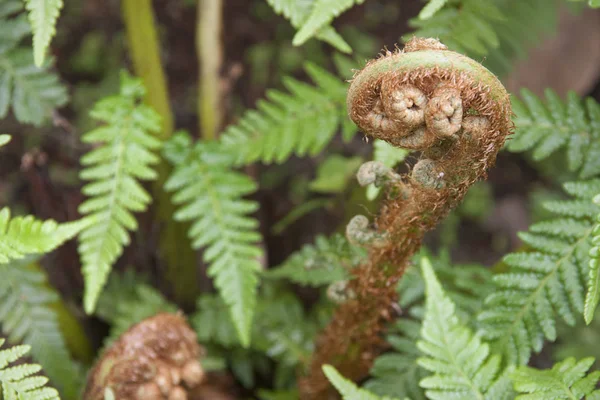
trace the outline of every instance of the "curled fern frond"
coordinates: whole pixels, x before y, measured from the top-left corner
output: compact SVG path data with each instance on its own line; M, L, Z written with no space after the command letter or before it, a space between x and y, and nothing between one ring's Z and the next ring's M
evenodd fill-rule
M40 265L28 259L0 266L0 324L3 332L11 342L22 342L30 346L33 359L44 366L46 374L61 391L66 399L73 400L77 398L81 384L82 372L71 358L59 325L58 315L53 305L58 299L58 293L48 286L47 279Z
M504 259L510 270L493 277L496 288L486 299L484 309L479 315L480 333L493 344L497 351L506 355L508 364L527 364L532 352L540 352L545 340L555 341L556 337L556 318L561 317L568 325L574 325L578 314L584 311L585 282L588 271L590 240L594 228L593 221L600 212L600 208L589 200L600 191L600 180L564 184L564 189L575 199L549 202L544 206L558 218L532 225L529 232L520 233L520 237L532 250L509 254Z
M359 263L364 258L365 254L363 250L350 244L346 238L339 234L335 234L328 238L319 234L315 239L315 243L306 245L292 255L280 266L265 272L266 277L282 279L287 279L300 285L315 286L325 285L348 278L348 271Z
M22 39L30 33L30 28L24 15L19 15L13 18L8 18L22 9L22 2L17 0L5 0L0 5L0 119L5 118L11 107L16 118L19 122L41 125L50 115L54 108L64 105L67 100L67 91L60 83L57 76L49 72L47 65L39 68L35 66L31 49L19 45Z
M248 111L237 124L227 128L221 137L221 143L229 154L236 155L235 163L239 165L260 161L264 163L282 163L293 154L300 156L315 155L323 150L332 139L341 124L345 138L351 137L357 131L353 123L347 120L346 103L346 94L347 88L344 82L325 70L309 62L304 68L317 86L312 86L290 78L284 80L284 84L290 93L273 90L267 92L267 101L258 102L257 110Z
M533 159L537 161L544 160L556 151L562 148L566 150L567 166L570 171L578 173L583 180L600 175L600 106L593 98L587 98L584 102L573 92L569 93L566 102L562 101L554 91L547 89L545 93L546 101L542 101L529 91L524 89L521 93L522 100L513 97L513 107L515 114L516 133L512 140L508 142L507 147L509 151L520 152L531 150Z
M557 363L550 369L540 370L526 366L521 366L510 375L514 383L514 388L521 394L516 397L517 400L554 399L559 400L582 399L585 395L588 400L600 398L600 390L595 390L597 383L600 378L600 371L588 372L595 360L591 357L585 358L579 361L572 357Z
M88 221L83 220L67 223L60 224L53 220L40 221L31 216L19 216L11 218L11 214L9 209L6 207L0 210L0 264L5 264L32 254L40 254L50 252L72 238L88 225Z
M44 61L45 54L52 38L56 34L56 30L55 26L61 10L63 6L63 0L26 0L26 7L29 12L29 18L33 33L34 60L37 67L41 67Z
M4 400L19 400L23 399L34 400L60 400L58 392L53 388L45 386L48 381L47 377L36 375L42 368L39 364L21 364L16 366L8 367L9 364L20 359L29 352L31 346L23 345L18 345L6 349L0 350L0 382L2 386L2 394ZM4 345L5 339L0 338L0 346Z
M291 0L267 0L268 4L272 7L277 14L282 14L286 19L290 20L291 25L296 29L300 29L311 16L311 11L315 4L316 0L307 0L303 1ZM353 50L336 31L334 28L325 24L313 34L316 38L328 43L336 48L340 51L345 53L349 53Z
M215 285L230 308L230 312L242 343L246 346L250 343L250 331L256 300L256 292L258 283L259 259L262 253L257 244L261 238L257 230L258 222L248 215L258 208L258 203L242 198L256 191L256 184L248 176L231 170L229 154L223 154L217 143L198 143L193 147L189 135L180 134L174 136L167 149L167 157L175 163L175 169L165 185L165 189L174 193L172 200L179 208L174 216L177 221L193 221L189 234L194 248L205 248L203 255L204 259L210 266L207 272L215 281Z
M131 78L124 72L121 77L121 87L120 94L100 100L90 113L93 118L106 124L87 133L81 138L85 142L100 145L89 152L80 160L84 167L80 174L81 178L90 182L83 187L82 191L89 197L79 208L80 212L85 215L90 224L79 235L79 249L86 286L84 298L85 312L92 313L112 266L130 240L129 231L137 230L137 223L132 213L145 211L151 201L151 197L138 181L155 179L158 173L151 167L159 162L158 156L154 153L163 144L153 134L160 132L160 116L148 106L139 103L145 92L140 80Z
M510 390L506 391L507 377L500 373L501 357L492 353L490 346L471 330L460 322L456 313L454 304L445 293L436 277L430 262L426 257L420 261L426 288L426 305L420 340L417 345L423 356L418 361L419 365L434 374L421 380L420 385L425 388L427 397L431 399L465 398L494 400L504 398L510 398Z
M592 247L589 251L589 275L586 298L584 308L584 317L586 324L590 324L594 317L595 311L600 299L600 278L599 274L600 264L600 213L596 218L597 224L594 225L591 236ZM594 197L593 202L600 207L600 194Z

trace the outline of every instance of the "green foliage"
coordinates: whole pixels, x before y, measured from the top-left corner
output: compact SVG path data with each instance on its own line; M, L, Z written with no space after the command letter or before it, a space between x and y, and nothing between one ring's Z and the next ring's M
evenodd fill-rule
M559 2L555 0L530 0L526 2L518 0L457 0L448 2L432 16L426 19L414 18L409 23L416 30L403 39L408 39L414 35L424 37L437 37L452 50L465 53L477 59L486 58L484 64L497 74L504 75L510 71L514 57L525 57L528 48L536 45L542 34L553 30L557 23L557 9ZM477 36L471 33L478 32Z
M449 1L447 0L429 0L428 4L425 6L423 8L419 14L419 18L422 19L428 19L430 18L443 7Z
M9 364L19 360L30 351L30 346L24 345L20 345L0 350L0 382L2 386L2 395L4 400L59 400L60 398L57 391L51 387L45 386L48 380L45 376L34 375L42 369L41 365L25 363L10 367L7 367ZM0 339L0 346L4 345L5 339Z
M376 139L373 144L373 160L381 162L386 166L390 168L393 168L407 157L410 152L409 150L404 149L393 146L385 141L378 139ZM367 191L366 195L369 200L375 200L381 189L372 184L367 187Z
M417 363L417 359L422 355L416 345L420 334L425 296L425 285L419 266L419 256L416 257L412 266L406 271L398 285L398 290L400 299L399 306L405 316L390 327L387 341L394 350L377 357L370 372L372 377L363 387L379 395L397 396L401 398L408 397L413 400L418 400L426 398L418 383L426 375L426 371ZM456 313L461 322L473 324L471 316L476 314L481 309L484 297L491 289L491 273L479 265L451 265L448 252L442 252L433 261L436 274L444 284L447 295L457 306ZM427 254L423 251L420 257Z
M103 343L107 346L136 323L162 312L168 312L173 313L177 311L177 307L171 303L156 289L143 281L140 277L136 275L129 269L124 275L113 275L99 299L96 314L111 324L110 333Z
M358 4L362 4L365 0L314 0L309 16L303 23L293 39L293 44L297 46L301 45L313 36L317 35L322 28L328 26L333 20L336 17L348 9Z
M5 145L10 142L11 138L11 136L6 134L0 134L0 147L4 146Z
M315 179L311 181L309 187L312 191L320 193L342 193L346 188L349 182L354 180L354 175L364 160L360 157L345 157L338 154L332 154L323 161L319 166L317 170L317 175Z
M586 399L596 399L600 398L600 390L596 390L596 385L600 377L600 371L596 371L586 374L594 362L594 358L590 357L577 361L575 358L571 357L563 361L553 365L551 369L541 370L525 366L521 366L511 374L515 390L521 393L527 393L516 396L516 400L537 400L554 399L558 400L581 399L586 395Z
M508 143L508 150L516 152L532 150L533 159L537 161L544 160L556 151L562 148L566 151L568 169L579 174L582 179L594 177L600 174L600 106L593 98L587 98L583 105L580 98L573 92L569 93L566 102L562 101L553 90L547 89L545 104L530 91L523 89L521 93L522 101L513 97L513 109L515 116L516 131L514 136Z
M48 253L72 238L87 226L88 221L79 221L68 223L59 224L53 220L40 221L31 216L19 216L12 218L9 208L4 208L0 209L0 264L5 264L24 257L31 254Z
M43 63L46 51L52 38L56 33L55 26L63 4L63 0L26 0L26 7L29 12L29 18L33 33L33 44L35 65L40 68Z
M342 396L344 400L395 400L394 398L388 397L380 397L366 390L358 388L353 382L345 378L333 367L329 365L325 365L321 368L331 383L332 383Z
M199 143L192 145L189 135L178 134L170 141L166 152L167 156L175 165L175 170L165 185L165 189L174 193L172 201L180 207L173 217L180 221L193 221L189 234L194 248L206 247L203 255L205 262L209 263L208 275L215 279L215 284L228 306L242 343L247 346L250 340L250 329L256 302L256 291L258 283L259 259L262 253L257 244L261 238L257 230L257 221L248 215L258 208L257 202L242 199L256 190L256 184L246 175L233 171L230 167L230 155L221 153L217 143Z
M345 237L340 234L335 234L329 237L321 235L317 236L314 243L305 245L298 251L294 253L280 266L267 271L263 274L269 278L286 279L298 284L308 286L320 286L343 280L348 278L348 271L359 264L365 258L365 251L361 248L351 245Z
M158 175L151 167L159 162L159 157L153 153L163 144L152 134L160 133L160 118L156 112L149 107L138 103L145 93L141 81L122 73L120 94L100 100L90 113L93 118L106 124L87 133L81 138L85 142L99 145L87 153L80 161L84 167L80 174L81 178L90 182L81 190L89 197L78 209L90 223L80 234L79 250L86 285L84 299L84 304L87 314L93 312L98 298L105 284L112 266L130 240L128 230L137 230L137 223L132 213L145 211L152 198L138 180L154 180Z
M428 259L423 257L421 263L426 289L426 308L421 333L421 340L416 344L424 356L418 359L419 365L434 374L421 380L420 385L425 388L427 397L431 399L463 398L476 399L510 399L507 376L500 373L501 356L491 353L490 346L459 321L454 304L443 290Z
M600 8L600 0L587 0L587 1L588 5L592 8ZM586 1L586 0L568 0L574 2L579 2Z
M600 300L600 278L599 274L600 262L600 213L596 218L597 224L594 225L591 235L591 242L593 247L589 251L589 276L587 288L587 292L584 307L584 317L587 324L590 324L594 316L596 308ZM600 194L594 197L593 202L600 207Z
M306 63L305 70L318 86L312 86L291 78L284 79L284 83L290 94L275 90L266 91L267 101L258 101L257 110L247 111L238 123L227 128L221 137L221 143L227 153L235 156L235 163L239 165L260 161L264 163L282 163L293 154L300 156L313 156L321 152L331 140L341 124L344 137L349 138L355 134L356 126L347 118L346 101L346 84L334 75L311 63Z
M576 199L549 202L544 206L558 217L532 225L529 232L520 233L520 238L530 247L530 251L509 254L503 260L509 267L508 271L494 277L495 289L486 299L485 306L479 317L481 335L492 342L495 350L506 355L509 364L527 364L532 351L540 352L545 339L552 341L556 340L556 313L569 325L575 325L577 314L583 312L585 287L584 282L586 276L590 245L589 240L593 230L592 220L600 213L600 208L589 200L600 191L600 180L564 184L564 189Z
M57 76L49 72L47 67L38 68L34 65L32 51L26 47L18 47L21 40L29 34L29 26L24 16L20 15L13 18L8 17L22 9L22 2L15 0L8 0L0 4L0 119L6 117L11 106L15 116L19 122L40 125L47 119L54 108L64 105L67 100L67 94L65 88L60 84Z
M0 266L0 322L3 332L11 342L22 342L30 346L33 359L43 365L47 375L60 390L65 399L73 400L78 398L83 373L71 359L58 323L58 315L53 306L59 297L57 292L48 285L45 274L40 267L29 259Z
M297 29L302 28L311 16L313 8L318 0L305 0L301 1L293 0L267 0L270 6L274 9L277 14L282 14L286 19L290 20L291 25ZM318 39L328 43L344 53L348 53L353 52L351 48L337 32L330 26L325 25L312 34Z

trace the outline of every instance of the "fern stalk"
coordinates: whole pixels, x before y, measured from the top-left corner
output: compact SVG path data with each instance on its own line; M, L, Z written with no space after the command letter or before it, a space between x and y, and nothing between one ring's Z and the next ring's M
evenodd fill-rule
M165 139L171 137L174 127L174 118L170 106L166 79L160 57L160 49L157 28L151 2L150 0L123 0L122 9L124 21L127 32L127 38L135 73L142 78L147 89L146 102L156 111L160 114L162 121L162 129L158 136ZM189 228L186 224L175 223L173 219L174 208L168 196L162 188L171 170L167 162L162 161L157 167L158 177L153 185L153 196L156 203L156 214L158 222L162 227L159 242L159 252L165 263L167 271L166 276L173 286L175 298L179 302L190 306L195 300L197 288L197 258L189 243L186 233Z
M223 114L220 100L221 96L220 70L222 62L222 45L221 41L222 23L222 0L198 0L197 8L196 49L200 68L198 94L198 114L201 137L207 140L215 138L221 125Z

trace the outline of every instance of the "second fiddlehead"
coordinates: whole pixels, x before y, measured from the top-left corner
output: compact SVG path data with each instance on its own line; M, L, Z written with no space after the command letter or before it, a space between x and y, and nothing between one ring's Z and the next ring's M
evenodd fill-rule
M421 157L408 174L398 175L375 164L366 165L359 172L359 183L380 182L388 188L388 196L375 223L371 227L364 216L358 216L348 225L347 236L352 242L368 247L370 252L368 261L355 269L346 289L354 293L337 309L332 321L319 338L308 375L300 381L302 399L329 399L329 385L320 369L324 363L332 364L346 377L356 380L365 376L373 360L385 346L381 334L393 311L392 307L396 299L396 285L413 255L418 251L425 232L431 229L453 208L460 202L472 184L486 175L486 171L495 161L497 153L512 130L510 99L505 89L493 74L472 59L451 51L435 39L413 38L401 52L391 53L371 62L355 76L349 89L347 100L350 118L367 134L396 146L420 151Z

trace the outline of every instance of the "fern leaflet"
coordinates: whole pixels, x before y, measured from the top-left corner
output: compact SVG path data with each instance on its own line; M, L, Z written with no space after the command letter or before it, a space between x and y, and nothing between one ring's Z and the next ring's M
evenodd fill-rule
M49 73L47 67L38 68L34 64L33 56L30 49L18 46L20 41L29 34L30 28L25 17L20 15L14 18L8 17L20 10L22 6L21 2L16 0L8 0L0 3L0 119L6 117L11 106L15 116L19 122L40 125L47 119L54 108L64 105L67 100L66 89L60 84L57 75Z
M298 30L302 26L309 17L315 0L305 0L301 1L295 0L267 0L267 1L277 14L282 14L286 19L290 20L291 25ZM330 26L323 26L318 31L315 36L318 39L328 43L336 48L340 51L346 53L351 53L352 49L336 31Z
M364 389L359 388L351 381L345 378L333 367L329 365L323 365L323 371L329 380L339 392L344 400L397 400L390 397L380 397Z
M443 290L428 259L424 257L420 262L426 287L426 308L421 333L421 340L416 344L423 355L418 361L419 365L434 374L421 380L420 385L425 388L427 397L431 399L464 398L475 399L493 399L510 398L510 390L506 390L508 380L506 375L500 374L501 356L490 352L490 346L459 321L454 304Z
M239 165L260 161L266 163L282 163L293 154L300 156L308 155L313 156L320 152L331 140L341 123L346 138L356 133L356 126L347 118L346 103L346 85L335 76L314 64L308 63L304 68L318 86L314 87L290 78L283 81L290 94L274 90L268 91L266 96L269 101L258 102L258 109L247 111L240 121L235 125L228 127L221 137L221 142L227 153L237 155L235 163Z
M590 245L589 240L593 230L592 220L600 213L600 208L589 200L600 191L600 180L564 184L564 189L576 199L545 203L545 207L556 214L558 218L532 225L529 232L521 233L520 238L530 247L531 251L508 254L503 260L509 265L509 271L493 277L497 288L486 299L485 306L479 317L480 331L487 340L493 341L494 349L507 355L508 364L527 364L532 352L541 350L545 339L554 341L556 337L556 313L569 325L575 324L577 313L583 312L585 287L584 280L588 273L587 267Z
M257 221L247 215L257 210L257 202L241 199L256 190L256 184L247 176L230 169L230 155L220 153L221 148L215 143L198 143L192 148L190 137L180 133L172 138L167 149L167 156L175 165L175 170L164 186L166 190L175 192L172 199L174 203L180 207L173 217L179 221L194 221L189 232L194 248L206 247L203 256L205 261L210 264L207 274L215 279L215 285L230 308L231 317L234 322L242 343L247 346L250 340L250 329L256 301L256 292L260 267L258 260L262 253L256 244L260 239L260 234L256 231Z
M591 243L593 247L589 251L590 260L589 263L589 275L586 298L584 308L584 317L586 324L590 324L594 317L595 311L600 299L600 277L598 273L600 266L600 215L599 213L596 219L597 224L593 227ZM593 202L600 207L600 194L594 197Z
M332 22L334 18L355 5L362 4L365 0L315 0L310 13L308 17L294 37L293 44L297 46L304 44L309 39L317 34L323 27L328 25Z
M447 0L429 0L428 4L424 6L420 13L419 14L419 18L422 19L428 19L430 18L443 7L449 1Z
M27 255L45 253L50 252L72 238L87 226L88 222L83 220L67 223L59 224L53 220L40 221L31 216L20 216L11 218L10 211L7 207L0 209L0 264L5 264L17 259L21 259Z
M32 400L60 400L58 392L54 389L45 385L49 381L45 376L34 375L42 369L41 365L33 364L22 364L6 368L11 363L20 359L29 352L30 347L26 345L18 345L6 349L0 350L0 382L2 385L2 394L4 400L19 400L23 399ZM5 339L0 338L0 346L4 345Z
M56 32L55 26L61 10L63 6L63 0L26 0L26 7L29 12L29 18L33 33L34 60L37 67L41 67L43 63L46 51L52 38Z
M541 370L525 366L521 366L511 374L515 390L521 393L527 393L516 396L516 400L554 399L558 400L581 399L585 396L590 400L600 398L600 390L596 390L596 385L600 377L600 371L588 372L595 360L591 357L585 358L579 361L572 357L560 362L556 363L551 369Z
M58 299L58 294L52 289L48 287L46 277L39 264L26 260L21 261L7 265L0 265L0 319L3 333L7 335L11 342L22 342L31 346L33 359L43 365L48 376L61 391L66 399L75 400L78 396L81 383L82 372L73 361L66 346L58 321L58 316L53 306Z
M365 255L361 248L351 245L343 235L335 234L328 238L320 235L315 238L315 243L306 245L292 255L280 266L269 270L264 273L266 277L287 279L300 285L313 286L320 286L347 279L349 270L363 260Z
M586 98L584 107L581 100L574 92L570 92L566 102L561 101L554 91L547 89L545 104L528 90L522 90L521 94L523 101L513 98L513 110L516 116L514 120L516 127L515 135L509 142L507 147L509 151L520 152L532 149L533 159L537 161L545 159L560 148L565 148L569 171L578 172L582 180L600 175L600 106L593 98Z
M122 73L120 94L100 100L90 113L93 118L107 124L84 134L83 142L102 144L88 152L80 161L85 166L80 175L82 179L91 181L81 189L89 198L79 207L79 211L91 222L80 234L79 250L86 286L84 298L84 305L87 313L93 312L98 298L105 284L112 265L122 253L123 249L130 241L128 230L137 230L137 223L132 213L145 211L152 198L137 180L153 180L158 176L151 166L159 163L159 157L152 152L161 147L161 142L151 134L160 132L160 116L148 106L138 103L145 93L141 81Z

